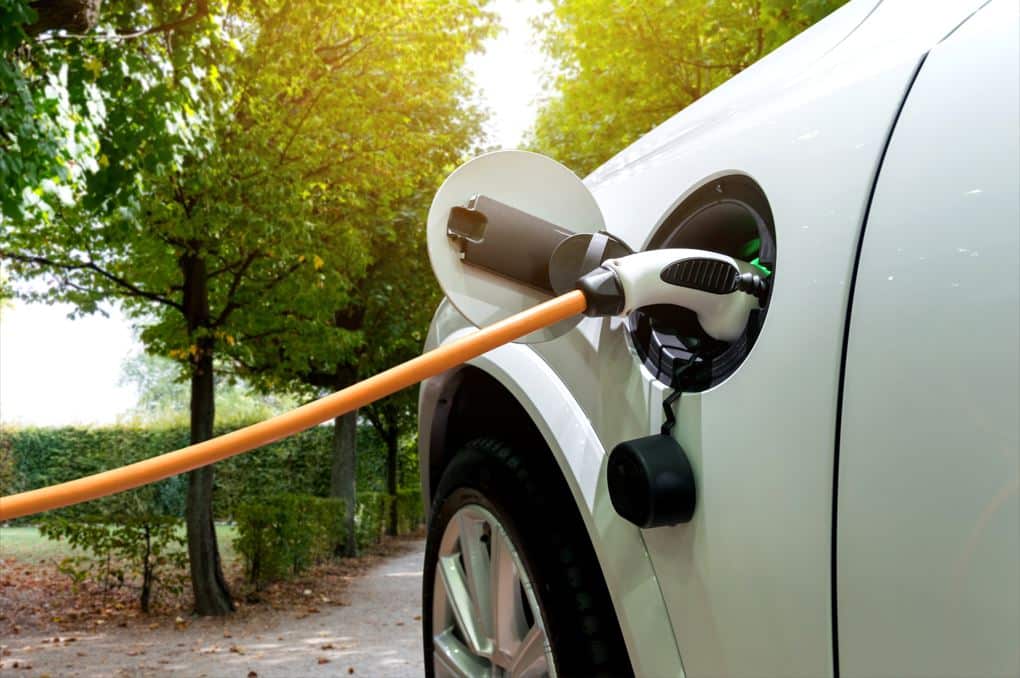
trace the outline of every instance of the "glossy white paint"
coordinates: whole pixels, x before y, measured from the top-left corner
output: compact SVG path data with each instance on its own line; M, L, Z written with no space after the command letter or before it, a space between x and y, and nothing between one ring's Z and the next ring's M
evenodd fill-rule
M931 51L902 112L882 168L866 230L855 290L846 371L839 476L838 527L838 624L842 676L1020 676L1020 491L1020 308L1017 267L1020 250L1020 7L1014 0L996 0Z
M878 161L900 103L924 53L972 10L957 3L955 13L933 11L926 20L905 22L903 17L920 13L918 4L884 3L855 32L813 64L781 83L776 75L770 97L720 91L714 102L708 97L645 137L655 150L613 162L592 180L610 230L634 244L644 243L680 200L711 177L735 171L754 177L769 198L777 227L777 278L765 327L748 359L729 380L704 394L684 396L678 411L677 437L691 456L699 481L699 509L691 525L645 531L644 538L658 575L688 676L825 676L833 671L831 588L831 517L836 398L846 300L856 242ZM627 437L649 433L649 411L635 411L619 403L635 401L643 386L624 392L616 384L651 379L636 361L626 359L624 332L609 330L599 338L600 403L590 409L606 448ZM899 26L900 36L891 41L889 22ZM557 366L567 357L561 353L548 361Z
M501 348L476 363L506 385L540 424L582 509L639 675L664 676L680 672L651 668L668 664L663 653L679 651L688 676L824 676L833 674L831 583L832 514L836 407L846 305L858 237L882 153L900 105L925 54L973 12L982 0L931 3L888 0L852 3L638 141L586 180L604 213L608 230L639 249L684 198L710 180L735 172L751 176L767 194L776 221L778 252L776 284L764 329L748 359L727 381L705 393L684 395L678 410L677 436L690 456L699 481L699 508L690 525L639 531L617 518L605 499L604 453L619 442L658 430L664 389L639 363L620 319L586 319L566 335L548 343ZM431 342L446 342L468 324L446 304L434 320ZM654 582L670 615L667 623L659 612ZM676 643L664 644L660 637L668 622ZM592 432L580 448L574 428Z

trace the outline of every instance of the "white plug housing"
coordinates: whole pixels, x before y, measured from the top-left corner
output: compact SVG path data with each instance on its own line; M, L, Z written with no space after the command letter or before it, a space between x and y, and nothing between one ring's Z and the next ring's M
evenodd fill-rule
M641 252L604 262L603 266L616 275L624 294L624 315L638 308L658 304L667 304L688 308L696 314L703 329L715 339L730 342L736 340L743 332L751 312L761 306L756 295L737 289L730 289L728 282L743 273L753 273L757 270L748 263L711 251L692 249L661 249ZM684 271L678 280L677 271Z

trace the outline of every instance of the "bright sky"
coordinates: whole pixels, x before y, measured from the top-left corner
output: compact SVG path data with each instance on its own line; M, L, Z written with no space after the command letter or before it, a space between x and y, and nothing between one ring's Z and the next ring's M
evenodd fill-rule
M115 308L107 308L109 318L95 315L75 320L68 319L72 306L17 303L0 311L0 423L51 426L70 424L107 424L135 404L137 395L131 387L118 387L123 359L141 350L130 324ZM472 56L468 63L478 86L478 101L491 112L486 130L489 145L514 149L534 118L544 62L529 22L544 9L540 0L496 0L488 5L499 17L505 30L486 43L485 53Z

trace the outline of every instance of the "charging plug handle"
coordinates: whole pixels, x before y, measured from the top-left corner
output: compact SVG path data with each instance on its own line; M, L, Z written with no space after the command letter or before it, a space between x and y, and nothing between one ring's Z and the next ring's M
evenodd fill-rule
M764 303L768 291L767 284L749 264L715 252L691 249L665 249L646 251L608 260L603 265L579 279L577 286L585 295L588 301L587 316L625 315L638 308L658 304L668 304L687 308L694 312L706 333L721 341L735 341L743 332L750 314Z

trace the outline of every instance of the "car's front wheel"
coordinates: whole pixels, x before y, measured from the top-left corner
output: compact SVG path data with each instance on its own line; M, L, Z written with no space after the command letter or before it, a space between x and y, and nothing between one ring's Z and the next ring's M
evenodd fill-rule
M480 439L466 444L445 470L437 490L429 528L424 575L424 639L427 676L624 676L632 673L609 596L581 521L562 480L539 470L522 454L500 440Z

